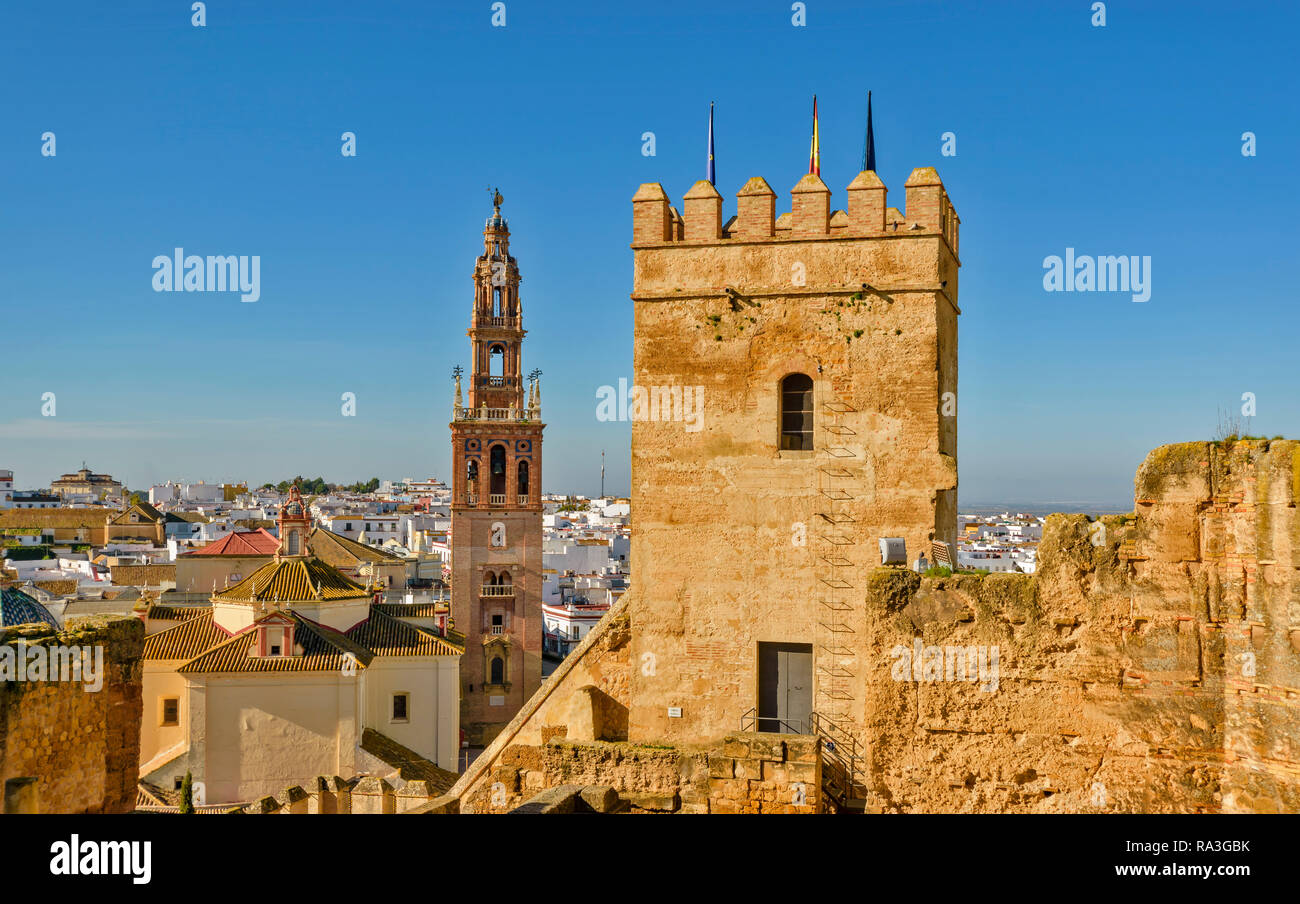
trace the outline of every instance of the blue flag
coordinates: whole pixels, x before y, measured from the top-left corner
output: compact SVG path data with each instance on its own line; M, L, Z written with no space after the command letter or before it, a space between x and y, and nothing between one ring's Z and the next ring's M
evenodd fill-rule
M711 101L710 108L708 138L707 181L711 184L715 184L715 162L714 145L713 122L713 104Z
M868 113L862 165L863 170L875 171L876 165L872 119L871 93L869 90L868 97Z

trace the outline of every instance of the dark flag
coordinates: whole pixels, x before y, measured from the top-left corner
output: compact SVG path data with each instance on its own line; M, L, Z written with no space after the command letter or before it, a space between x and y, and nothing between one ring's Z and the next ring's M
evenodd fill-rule
M713 121L713 101L710 106L708 137L707 180L710 184L715 184L715 159L714 144Z
M868 91L868 113L862 165L863 170L875 171L876 165L872 119L871 91Z

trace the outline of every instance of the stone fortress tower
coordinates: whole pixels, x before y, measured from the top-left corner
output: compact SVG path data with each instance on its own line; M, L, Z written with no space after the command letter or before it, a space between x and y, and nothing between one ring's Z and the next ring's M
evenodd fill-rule
M634 198L633 586L429 812L499 813L583 806L607 811L708 813L1125 812L1298 812L1296 736L1300 736L1300 517L1300 441L1247 438L1160 446L1137 469L1133 512L1096 519L1058 513L1047 518L1035 574L921 576L901 563L882 565L881 538L902 538L909 562L955 539L958 219L934 170L922 167L906 181L906 215L886 206L885 188L870 170L849 184L847 211L832 211L828 189L815 175L794 186L791 212L776 218L774 192L755 178L739 192L737 216L722 223L722 199L708 181L695 184L678 214L660 184L641 185Z
M457 630L466 635L466 651L461 664L462 697L461 726L470 745L488 744L541 684L542 529L540 384L536 374L529 378L525 400L522 354L523 330L518 265L509 252L509 227L500 210L502 196L496 192L493 215L485 222L483 253L477 258L473 276L475 291L469 334L473 357L466 400L457 367L453 419L450 425L453 444L452 549L452 613Z
M832 210L831 192L817 175L806 175L792 188L792 211L776 217L776 195L763 178L750 178L737 195L737 215L722 223L723 198L707 180L694 184L679 215L658 183L642 185L634 197L635 382L654 398L673 398L663 387L703 387L702 426L690 433L661 409L634 424L632 448L633 584L637 597L632 646L629 738L693 744L739 729L853 735L866 717L860 676L873 642L863 628L861 602L871 570L881 564L880 538L904 538L908 557L930 556L933 541L955 541L958 248L958 218L934 168L919 168L906 182L906 216L887 205L886 187L873 171L862 171L847 188L847 210Z

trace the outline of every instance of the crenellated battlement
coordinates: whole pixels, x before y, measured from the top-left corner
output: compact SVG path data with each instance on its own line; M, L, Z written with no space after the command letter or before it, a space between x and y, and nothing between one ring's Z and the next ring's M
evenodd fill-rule
M737 194L737 214L726 222L722 222L722 196L709 181L700 180L685 194L681 213L673 206L661 183L643 183L632 199L634 219L633 248L678 243L698 245L734 242L797 241L835 238L942 235L955 257L958 252L960 219L934 167L914 168L905 185L905 214L887 205L887 188L874 171L862 171L847 187L847 209L832 209L830 190L818 175L806 174L791 190L791 210L776 216L776 193L762 177L750 178Z

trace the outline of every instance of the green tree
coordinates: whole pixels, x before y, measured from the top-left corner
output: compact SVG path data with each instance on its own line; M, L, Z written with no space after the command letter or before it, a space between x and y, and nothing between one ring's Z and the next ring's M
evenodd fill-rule
M193 798L192 777L191 772L187 770L182 782L180 793L179 814L194 814Z

